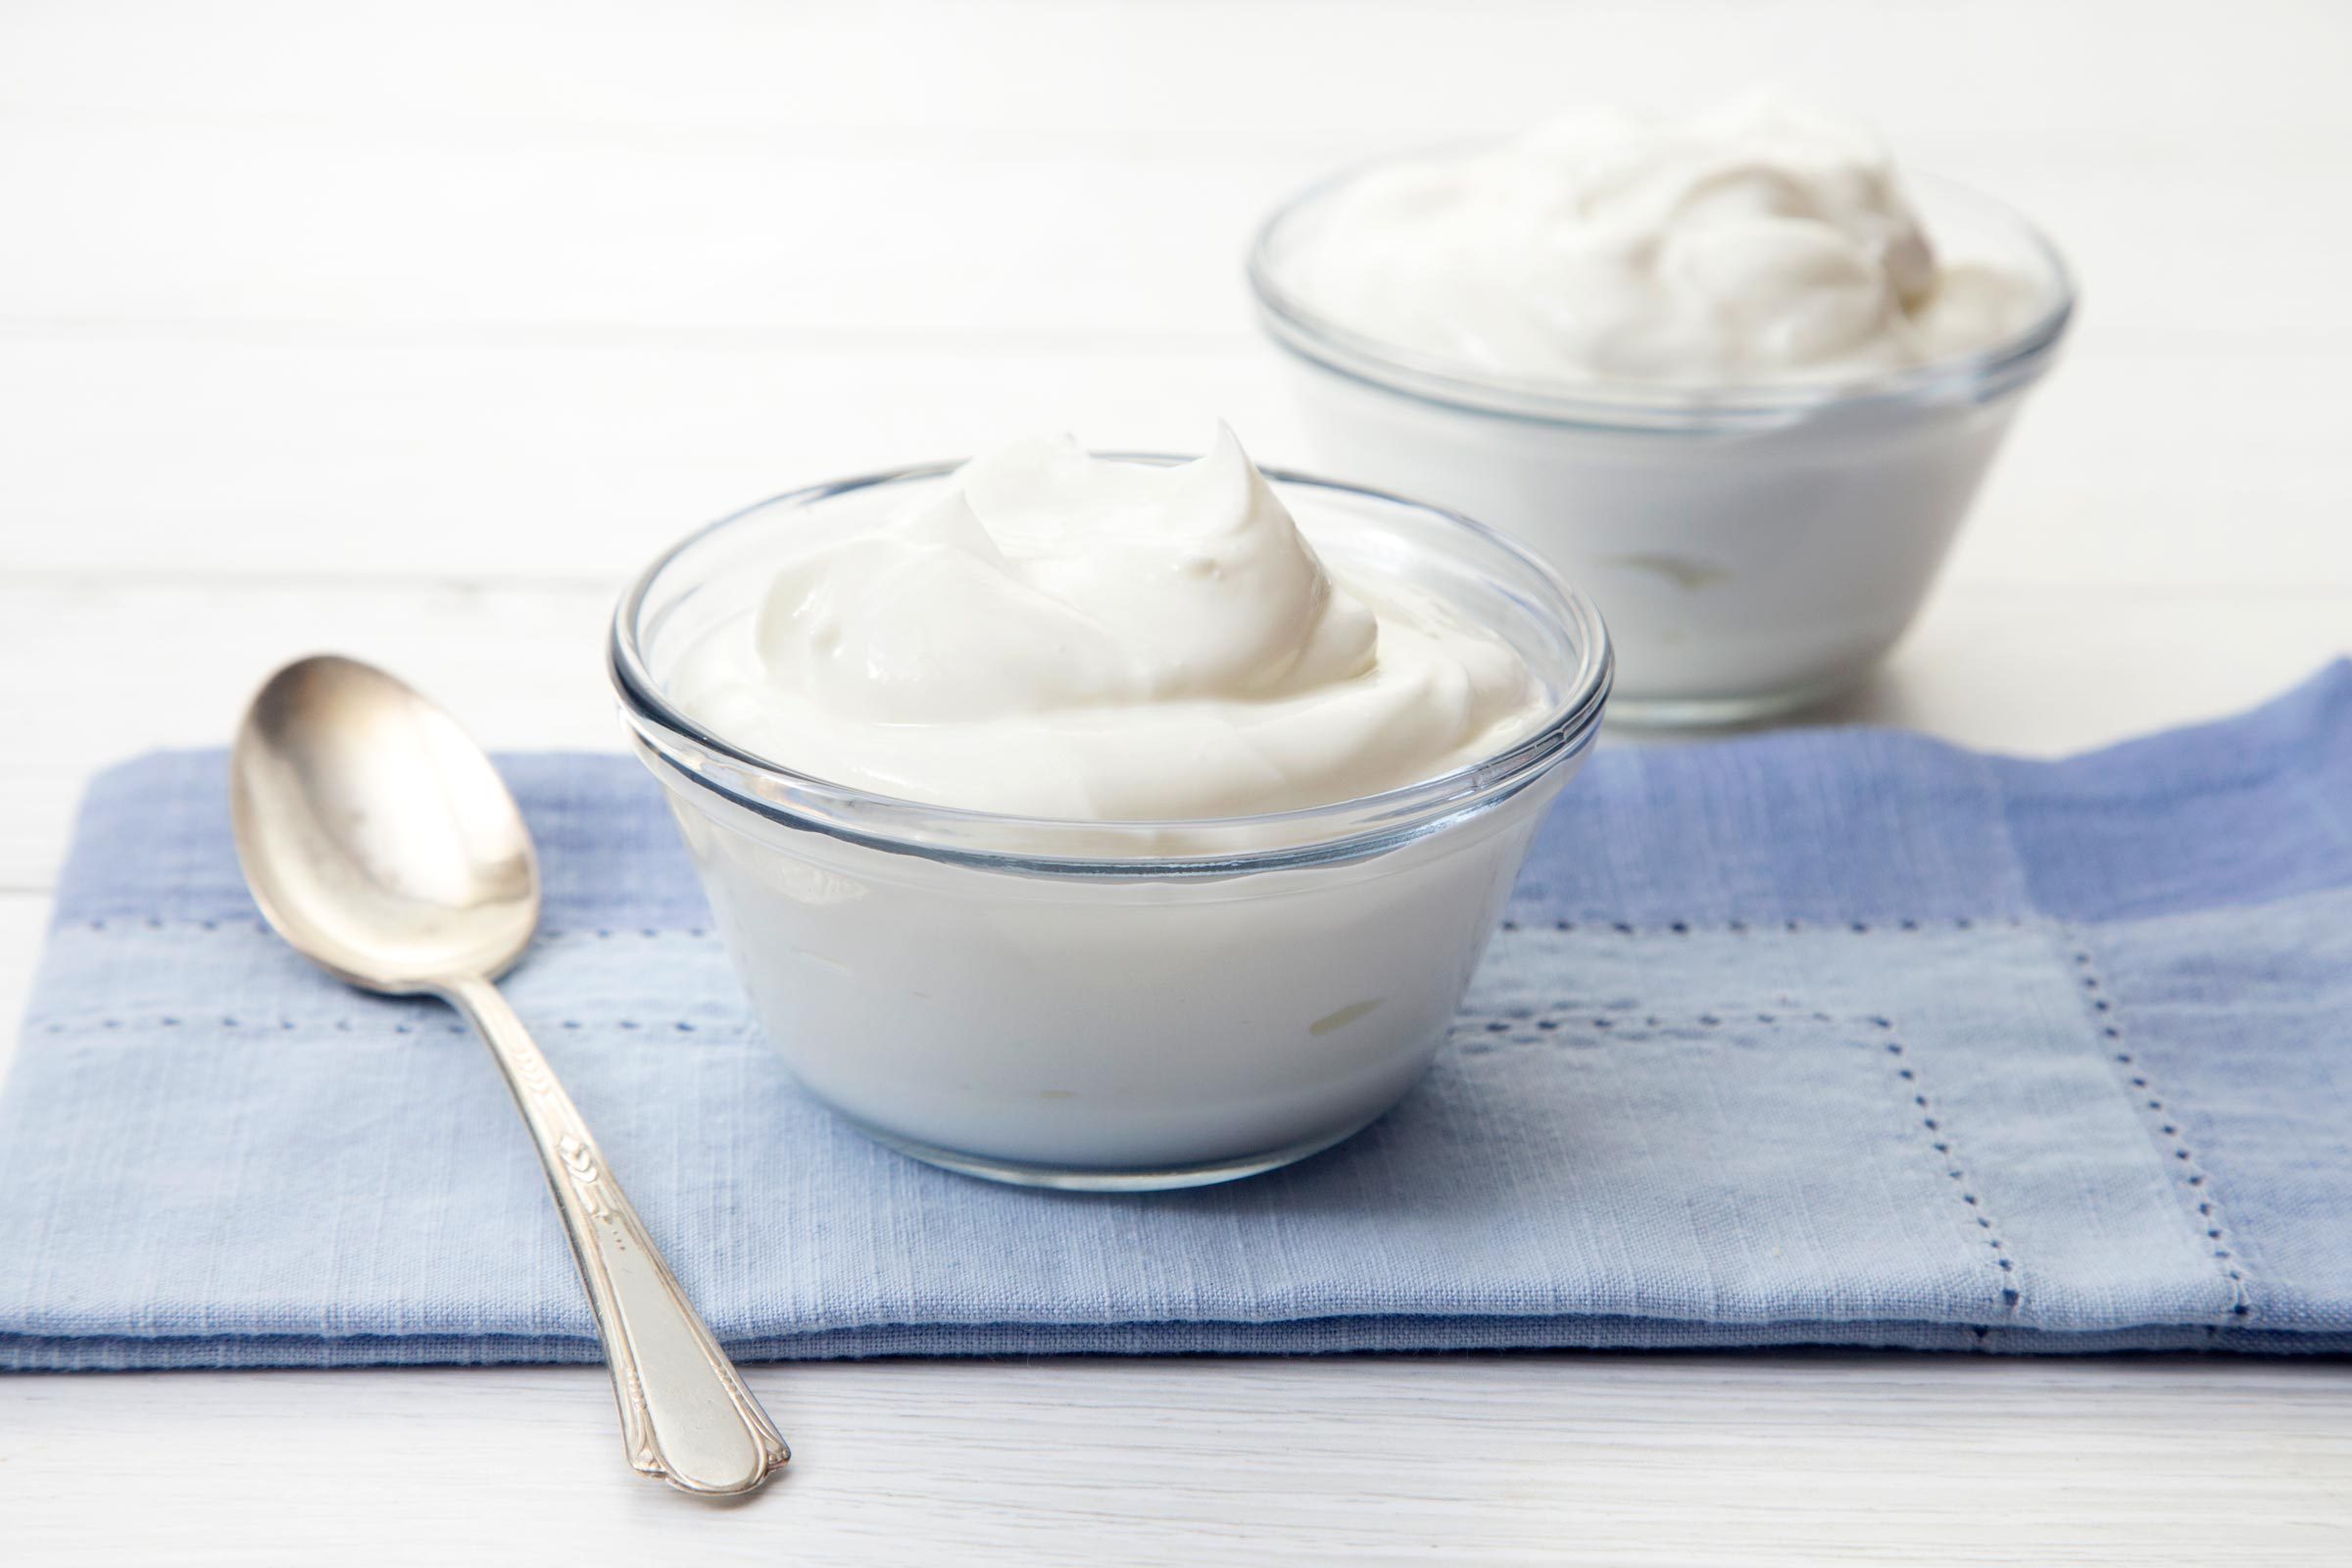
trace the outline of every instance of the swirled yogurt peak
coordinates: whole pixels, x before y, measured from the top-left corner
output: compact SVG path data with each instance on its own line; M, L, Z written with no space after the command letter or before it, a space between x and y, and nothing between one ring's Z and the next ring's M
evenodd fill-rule
M2043 302L2034 281L1992 266L1941 264L1882 142L1866 128L1772 94L1755 94L1679 122L1614 110L1572 115L1495 148L1411 157L1355 175L1303 211L1279 266L1284 289L1336 326L1471 369L1524 378L1705 386L1851 379L1988 348L2025 328Z
M1520 656L1426 585L1376 573L1339 581L1230 431L1222 428L1206 457L1173 466L1097 458L1065 436L1021 441L975 459L880 525L811 537L778 557L757 615L693 649L670 683L673 700L715 733L802 773L884 795L967 809L1102 821L1217 818L1328 805L1433 778L1478 760L1534 730L1544 694Z

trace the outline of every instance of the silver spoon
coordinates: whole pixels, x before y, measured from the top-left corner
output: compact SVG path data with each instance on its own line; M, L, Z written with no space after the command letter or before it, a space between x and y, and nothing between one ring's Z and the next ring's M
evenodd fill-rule
M347 983L380 994L440 996L471 1019L487 1043L533 1137L575 1255L612 1374L630 1464L688 1493L725 1496L755 1490L790 1455L786 1445L688 1300L610 1171L589 1128L492 980L518 959L532 937L541 904L534 847L514 800L488 760L446 713L391 675L350 659L321 655L281 668L254 698L230 757L232 822L241 867L264 915L294 948Z

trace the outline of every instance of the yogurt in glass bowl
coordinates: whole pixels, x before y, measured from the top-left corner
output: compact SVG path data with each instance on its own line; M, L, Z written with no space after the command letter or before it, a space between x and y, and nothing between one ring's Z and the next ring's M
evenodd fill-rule
M1528 543L1607 607L1620 664L1613 717L1667 726L1736 722L1788 711L1850 686L1875 666L1916 614L2025 393L2050 368L2071 319L2076 292L2062 258L2035 228L1998 203L1936 179L1902 179L1869 132L1774 97L1754 97L1682 122L1606 113L1578 117L1512 141L1410 152L1340 173L1277 209L1257 234L1249 269L1261 321L1288 361L1317 456L1335 472L1463 511Z
M1227 431L1205 458L1095 457L1064 439L1027 442L973 460L821 485L761 503L695 534L657 560L620 602L610 647L612 674L640 755L662 782L763 1032L808 1091L877 1140L935 1165L1032 1186L1132 1190L1203 1184L1269 1170L1334 1144L1377 1118L1408 1091L1435 1055L1544 814L1593 742L1613 662L1599 614L1545 564L1487 528L1420 503L1253 466Z

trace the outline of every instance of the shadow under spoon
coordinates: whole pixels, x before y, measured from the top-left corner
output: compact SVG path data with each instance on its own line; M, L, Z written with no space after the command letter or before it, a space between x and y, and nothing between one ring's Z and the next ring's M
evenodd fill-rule
M725 1497L755 1490L790 1455L786 1445L683 1293L613 1176L581 1115L493 981L522 955L537 925L541 892L533 844L515 803L487 758L446 713L391 675L355 661L325 655L292 663L270 678L249 707L231 755L231 814L241 868L265 916L294 948L347 983L381 995L438 995L468 1017L484 1038L532 1135L578 1265L615 1388L629 1463L689 1493Z

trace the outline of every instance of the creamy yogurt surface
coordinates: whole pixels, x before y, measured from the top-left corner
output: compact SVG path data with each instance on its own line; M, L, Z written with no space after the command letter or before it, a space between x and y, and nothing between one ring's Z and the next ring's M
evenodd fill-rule
M1988 348L2030 325L2045 291L2032 279L1990 265L1941 263L1884 147L1867 128L1775 95L1757 94L1681 121L1610 110L1579 114L1494 148L1412 157L1359 173L1299 214L1277 270L1282 288L1337 327L1472 370L1535 379L1699 387L1858 379Z
M1499 752L1539 726L1546 693L1515 649L1470 622L1438 592L1370 571L1337 579L1229 429L1204 458L1173 466L1097 458L1065 436L1024 440L970 461L947 483L882 525L825 537L779 555L758 614L689 649L669 682L671 700L715 734L796 771L877 794L959 808L1082 821L1200 820L1329 806L1438 777Z

